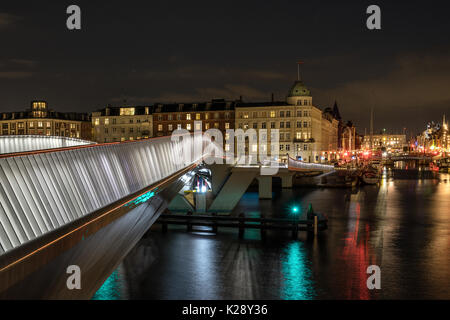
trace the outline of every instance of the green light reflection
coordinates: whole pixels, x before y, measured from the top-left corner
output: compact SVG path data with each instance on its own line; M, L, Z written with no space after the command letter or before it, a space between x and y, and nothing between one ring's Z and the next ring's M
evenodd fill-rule
M284 282L281 289L281 298L284 300L312 300L316 295L312 278L312 274L310 268L310 264L307 259L304 246L301 242L295 241L297 242L292 242L287 245L284 250L281 257L283 277Z

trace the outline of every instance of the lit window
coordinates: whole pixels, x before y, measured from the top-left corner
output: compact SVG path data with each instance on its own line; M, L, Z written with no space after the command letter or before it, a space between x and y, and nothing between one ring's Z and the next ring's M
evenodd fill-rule
M195 123L195 130L201 130L201 123Z
M95 118L95 124L96 126L100 125L100 119L99 118Z
M201 115L200 114L196 114L196 120L201 120Z
M164 125L160 124L158 126L158 131L163 131L163 126Z
M191 114L186 114L186 120L191 120Z
M273 118L277 117L276 116L276 111L271 111L270 113L270 117Z
M123 116L134 116L135 114L135 108L120 108L120 115Z
M106 118L105 121L105 125L109 125L110 121L109 123L109 118Z
M257 152L257 144L253 144L252 147L252 152Z
M170 124L169 123L168 128L169 131L173 131L173 126L174 125Z
M186 129L190 131L192 128L191 124L187 124L186 127Z
M230 123L225 123L225 129L230 129Z

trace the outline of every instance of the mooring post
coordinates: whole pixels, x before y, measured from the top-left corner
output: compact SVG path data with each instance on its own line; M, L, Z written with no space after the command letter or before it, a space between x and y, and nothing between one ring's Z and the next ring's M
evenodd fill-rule
M191 232L192 230L192 222L190 218L188 217L193 215L193 212L189 211L188 213L187 211L187 232Z
M243 239L244 237L244 230L245 232L244 226L245 228L244 221L245 215L244 213L240 213L239 216L239 239Z
M318 217L316 214L314 217L314 235L316 236L318 233Z
M266 221L263 219L265 219L265 215L263 213L261 216L262 221L261 219L261 226L260 231L261 239L264 240L266 239Z
M163 221L162 227L162 231L163 233L167 233L168 229L168 225L166 221Z
M294 217L294 220L292 224L292 239L296 240L298 236L298 222Z
M213 214L212 212L213 220L212 232L217 234L218 232L218 227L217 223L218 225L217 219L214 218L217 217L217 213L214 212Z

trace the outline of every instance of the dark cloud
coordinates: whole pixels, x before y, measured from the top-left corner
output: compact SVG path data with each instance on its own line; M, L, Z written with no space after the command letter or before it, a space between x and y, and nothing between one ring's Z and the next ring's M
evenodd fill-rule
M31 72L17 71L0 71L0 79L10 79L8 80L21 79L28 78L33 76L33 73Z
M1 12L0 13L0 30L5 29L11 26L21 19L19 16L7 13Z
M450 56L443 54L409 54L396 57L393 69L382 76L356 81L348 81L330 89L315 89L319 101L327 101L338 100L343 107L347 117L360 120L360 126L368 126L368 117L370 108L373 107L378 120L378 128L397 123L401 126L411 126L418 130L424 123L423 116L434 117L441 117L443 112L450 112ZM361 113L366 115L366 119L361 119ZM407 118L409 123L404 123Z

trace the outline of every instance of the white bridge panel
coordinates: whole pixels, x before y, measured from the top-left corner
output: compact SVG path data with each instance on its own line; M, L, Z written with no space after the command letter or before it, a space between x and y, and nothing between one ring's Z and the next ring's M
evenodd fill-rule
M194 158L193 137L185 136L179 141L173 141L168 137L125 143L93 146L52 152L24 154L19 156L9 155L0 159L0 255L48 232L89 214L176 173L201 159L204 155Z
M94 142L88 141L72 138L67 137L51 136L44 136L40 135L36 136L31 135L27 136L24 135L20 136L0 136L0 154L18 153L23 152L42 150L86 145L95 144Z

